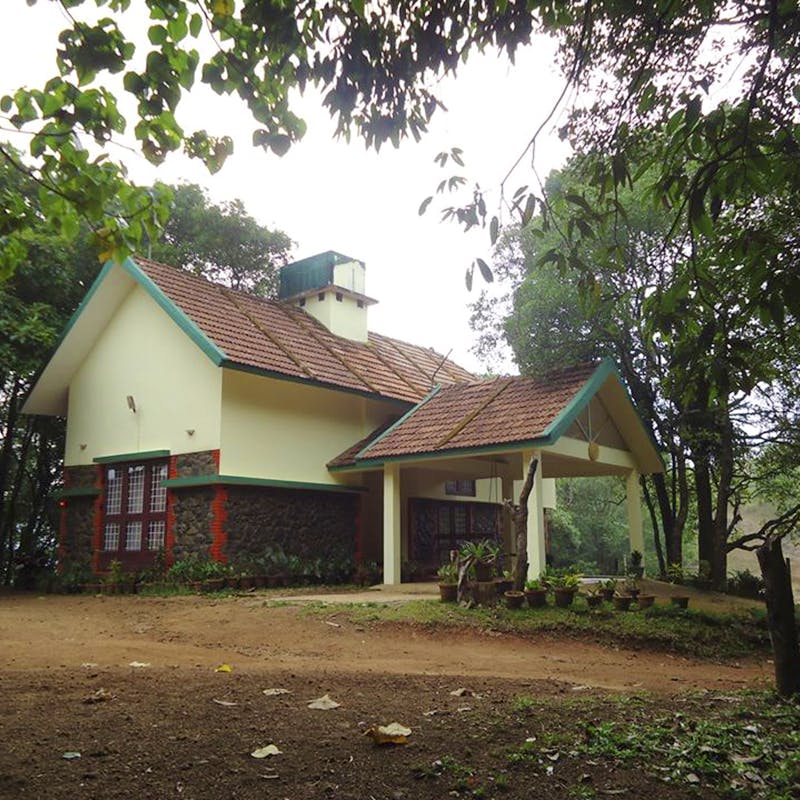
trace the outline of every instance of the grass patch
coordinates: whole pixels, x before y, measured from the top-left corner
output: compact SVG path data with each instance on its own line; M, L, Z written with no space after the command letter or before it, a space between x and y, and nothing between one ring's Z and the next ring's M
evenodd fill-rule
M764 612L751 611L733 614L723 614L706 611L682 610L666 606L657 606L641 611L616 612L607 607L589 610L583 600L577 600L571 609L560 609L548 604L547 608L512 611L501 606L468 608L426 600L419 600L396 605L373 603L365 606L356 604L339 606L354 622L365 624L393 623L420 626L431 629L488 629L529 637L547 633L590 639L604 643L668 651L694 657L729 660L765 652L770 645Z

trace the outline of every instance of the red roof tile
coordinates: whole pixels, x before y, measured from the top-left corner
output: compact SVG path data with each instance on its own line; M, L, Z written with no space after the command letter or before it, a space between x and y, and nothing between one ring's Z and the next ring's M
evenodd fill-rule
M159 288L217 347L233 363L295 378L305 379L340 388L379 395L414 403L422 399L434 384L450 385L457 382L475 380L473 375L434 351L370 332L367 344L335 336L315 319L297 307L232 290L182 270L137 257L136 264Z
M364 459L382 459L400 456L524 442L540 438L590 378L598 365L582 365L537 378L514 377L462 383L443 388L415 409L385 435L373 437L373 443L363 448L357 460L352 453L348 462L343 460L351 448L336 459L336 465L352 464Z

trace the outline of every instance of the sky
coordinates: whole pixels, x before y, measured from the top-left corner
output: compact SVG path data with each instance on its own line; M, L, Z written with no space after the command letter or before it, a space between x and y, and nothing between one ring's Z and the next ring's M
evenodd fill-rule
M254 124L243 104L233 98L220 98L199 84L179 109L178 120L187 131L205 127L211 134L233 136L236 151L217 175L211 176L202 164L175 153L156 169L139 154L118 146L109 146L109 155L126 163L132 179L140 183L189 181L206 187L214 202L239 198L258 222L285 231L297 244L293 254L298 259L326 250L335 250L366 262L367 294L380 301L370 309L369 329L438 350L469 369L481 372L481 365L470 350L474 338L468 326L469 305L483 284L477 275L471 294L465 286L464 273L476 256L492 263L488 230L465 232L453 223L441 222L437 209L449 203L437 198L423 217L418 214L419 206L443 178L459 173L488 190L487 201L490 217L497 209L497 187L555 101L562 87L554 62L555 43L543 36L518 53L515 65L495 53L472 56L456 77L441 80L439 93L448 111L437 111L429 131L419 144L410 139L397 149L388 144L375 154L354 136L350 143L333 138L334 125L313 89L296 98L294 109L308 123L307 135L282 158L251 147ZM40 87L54 74L57 36L67 23L57 3L45 0L30 8L24 0L4 0L4 24L0 29L0 96L23 86ZM536 169L542 177L562 163L569 151L555 133L558 117L546 128L537 146ZM466 163L464 169L440 169L433 161L437 153L460 146ZM512 189L532 182L529 159L509 183ZM132 37L147 23L134 17L122 29ZM23 150L27 141L2 130L0 134ZM119 143L136 147L132 137ZM514 365L505 361L505 371L514 371ZM122 107L130 123L134 115Z

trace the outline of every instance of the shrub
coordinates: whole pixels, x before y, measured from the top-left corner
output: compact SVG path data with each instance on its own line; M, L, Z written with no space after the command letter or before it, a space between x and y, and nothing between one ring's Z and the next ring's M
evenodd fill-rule
M743 597L755 599L763 599L764 594L764 582L762 578L745 569L736 571L731 574L728 579L727 586L728 593Z

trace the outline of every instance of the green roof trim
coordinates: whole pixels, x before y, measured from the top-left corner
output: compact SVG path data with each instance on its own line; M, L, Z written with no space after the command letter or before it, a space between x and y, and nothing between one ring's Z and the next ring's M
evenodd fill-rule
M84 487L67 487L55 490L52 495L56 498L85 497L97 497L101 492L101 488L90 486Z
M220 366L226 357L224 352L203 333L200 329L138 266L132 258L126 258L121 264L122 268L144 288L150 296L208 357L216 366Z
M161 482L163 486L174 489L220 485L225 485L259 487L354 493L367 491L365 486L346 486L338 484L331 484L255 478L243 476L215 475L196 475L167 479Z
M170 450L165 449L163 450L157 450L136 452L110 455L92 458L94 463L117 463L121 462L150 460L169 457L170 455Z
M354 460L358 461L364 453L387 436L421 408L435 396L441 389L441 385L436 385L420 402L411 408L403 415L372 441L354 455Z
M354 465L335 466L327 468L332 472L345 472L356 471L389 463L440 459L452 457L463 457L475 455L484 455L502 452L525 450L549 445L553 442L545 436L529 440L462 448L454 448L443 450L404 454L379 458L367 458L361 459Z
M564 434L598 391L607 378L613 375L622 382L612 359L606 358L598 366L584 385L547 428L543 434L552 444Z

